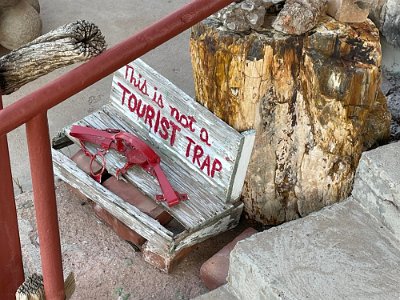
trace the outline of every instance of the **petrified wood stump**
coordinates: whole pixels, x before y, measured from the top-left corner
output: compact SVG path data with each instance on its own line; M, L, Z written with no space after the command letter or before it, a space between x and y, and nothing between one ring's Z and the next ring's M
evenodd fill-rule
M260 32L237 33L227 30L215 19L208 19L192 28L191 49L197 100L239 131L253 128L257 130L256 142L248 172L243 197L246 211L249 217L265 224L276 224L297 218L347 197L351 190L354 174L362 151L388 137L390 120L385 98L380 91L380 74L381 52L378 31L371 21L348 25L340 23L329 17L324 17L314 29L304 35L292 36L283 34L268 28Z

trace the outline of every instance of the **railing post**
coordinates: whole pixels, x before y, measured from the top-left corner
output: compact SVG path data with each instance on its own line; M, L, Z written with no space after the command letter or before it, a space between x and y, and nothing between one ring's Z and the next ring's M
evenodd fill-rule
M20 242L18 228L17 216L14 195L12 178L8 145L6 134L0 137L0 239L1 243L0 252L0 299L15 299L15 293L18 288L24 281L24 276ZM0 111L3 107L2 98L0 94Z
M46 299L51 300L65 300L62 264L61 250L58 221L53 169L52 164L51 148L47 116L47 112L43 112L27 122L26 129L31 170L33 191L40 248L44 284Z

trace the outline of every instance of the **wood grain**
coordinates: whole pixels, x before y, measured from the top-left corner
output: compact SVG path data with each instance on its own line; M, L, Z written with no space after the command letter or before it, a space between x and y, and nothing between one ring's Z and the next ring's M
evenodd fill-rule
M264 224L278 224L301 217L346 198L351 191L353 178L361 153L371 145L384 142L389 137L390 119L386 101L382 99L379 85L381 56L379 33L371 21L355 24L344 24L324 15L313 30L301 36L282 34L268 27L262 32L253 31L242 34L227 30L214 20L206 19L192 28L191 42L191 53L197 99L217 115L238 130L256 129L257 134L242 196L247 216Z

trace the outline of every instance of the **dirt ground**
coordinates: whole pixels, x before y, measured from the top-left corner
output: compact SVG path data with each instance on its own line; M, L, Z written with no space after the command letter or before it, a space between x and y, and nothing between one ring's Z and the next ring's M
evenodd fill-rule
M194 249L170 274L165 274L147 263L142 258L140 252L135 252L131 245L117 237L113 231L96 218L90 206L85 199L79 197L64 183L58 182L56 190L62 246L64 273L65 278L72 270L75 274L76 280L76 290L72 299L108 299L129 300L149 299L178 300L189 299L208 292L198 276L201 264L247 227L245 220L235 229L199 244ZM32 198L32 193L26 193L18 196L17 201L25 269L28 275L40 271L39 241L37 236Z

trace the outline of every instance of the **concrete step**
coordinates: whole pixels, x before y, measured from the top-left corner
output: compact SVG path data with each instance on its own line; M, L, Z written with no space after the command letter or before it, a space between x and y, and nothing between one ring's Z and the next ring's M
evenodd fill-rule
M394 237L393 233L378 220L374 218L360 205L358 201L351 197L344 202L337 204L306 217L254 235L248 239L239 242L231 254L230 266L228 280L229 284L239 299L247 300L266 299L400 299L400 241Z
M358 200L361 205L374 217L380 221L400 240L400 141L363 153L357 171L352 194L354 198Z

